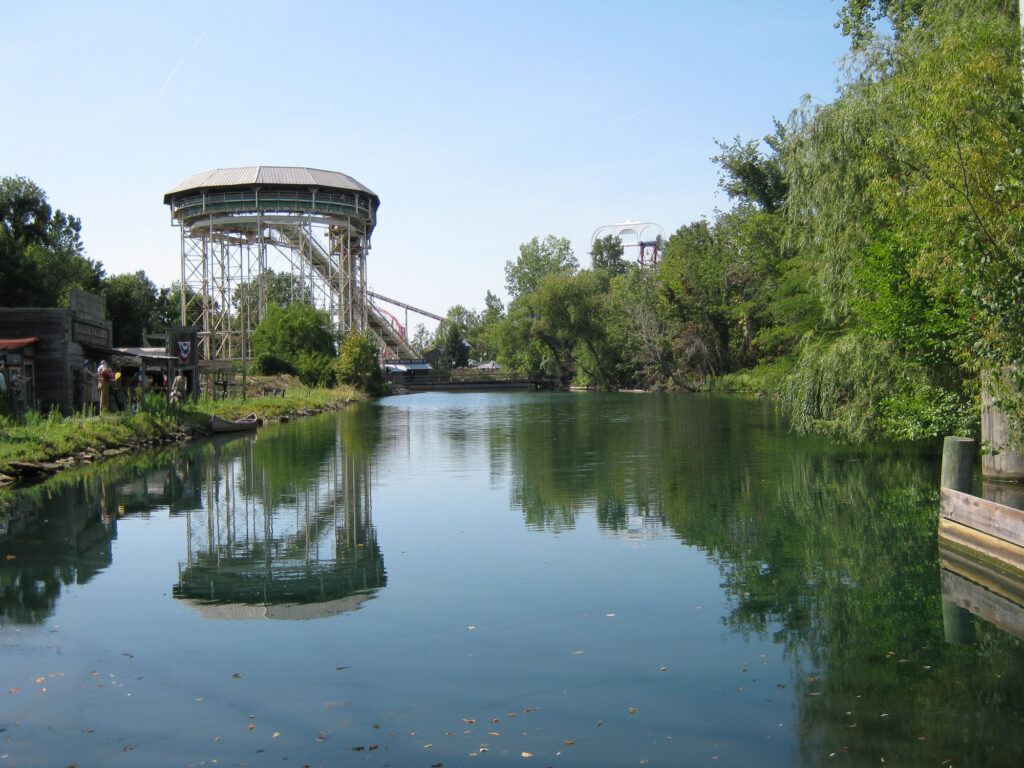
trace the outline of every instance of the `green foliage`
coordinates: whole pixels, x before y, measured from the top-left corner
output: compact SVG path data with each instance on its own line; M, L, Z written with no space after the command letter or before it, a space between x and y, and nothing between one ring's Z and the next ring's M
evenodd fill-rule
M421 355L434 346L434 335L422 324L418 324L412 338L409 342L414 351Z
M184 323L182 322L181 307L183 290L180 281L172 281L170 288L160 288L155 313L155 326L161 328L184 325L196 327L200 326L202 314L202 302L198 300L200 296L189 287L185 286L184 295L186 303L186 313Z
M253 332L250 339L254 357L258 357L263 354L272 354L285 359L290 359L301 350L332 352L333 342L329 317L311 306L304 304L294 304L284 308L279 305L270 305L261 323Z
M851 424L850 438L876 431L895 437L919 437L952 430L972 432L977 422L977 373L984 367L999 368L1020 359L1024 322L1019 311L1024 260L1018 235L1023 224L1018 179L1024 178L1021 128L1024 123L1020 93L1020 30L1001 2L916 4L913 22L898 28L898 42L868 41L839 100L825 107L804 110L787 147L786 163L791 179L790 210L794 237L802 251L820 262L814 279L831 323L848 334L871 359L887 358L888 377L873 377L869 368L860 368L861 377L845 379L846 402L870 402L874 425ZM803 371L821 360L809 344L799 367ZM791 400L802 403L807 383L795 379ZM798 418L797 423L813 428L815 418ZM835 397L831 390L820 389L821 397Z
M296 374L295 366L289 361L271 354L261 354L255 358L255 369L258 374L271 376L283 374Z
M717 142L722 151L711 159L720 165L723 171L719 185L730 197L753 203L769 214L778 211L786 200L788 188L779 154L786 141L786 126L775 120L775 133L764 138L764 142L772 151L767 156L761 152L758 140L744 142L737 136L731 145Z
M72 288L98 292L103 274L103 266L84 257L80 236L81 222L77 219L49 206L44 191L25 177L5 177L0 180L0 306L46 307L67 306Z
M578 264L572 251L570 241L566 238L558 238L549 234L542 242L536 236L529 242L520 245L520 254L516 261L507 261L505 266L506 290L513 300L523 295L531 293L537 289L542 278L549 274L563 272L571 274L577 270Z
M106 299L107 314L113 325L113 342L115 346L143 346L145 330L157 327L158 321L158 296L156 287L146 276L142 270L132 273L105 277L102 281L100 290Z
M843 35L850 37L852 50L863 50L869 45L876 32L878 22L884 19L898 36L903 36L913 28L919 21L923 10L930 4L929 0L846 0L835 26L841 29Z
M446 371L467 366L469 361L469 348L464 336L463 326L457 322L444 321L438 329L437 344L441 352L437 365L439 370Z
M288 306L295 301L309 302L307 297L311 294L309 285L300 278L290 273L278 273L269 268L247 283L239 285L234 291L231 301L236 313L240 315L247 311L255 314L259 307L275 304L283 308Z
M361 392L375 396L385 394L388 388L378 357L376 343L369 332L360 333L350 332L342 341L340 353L333 366L340 383L354 387Z
M626 272L631 266L623 260L624 248L620 237L613 235L608 235L594 240L591 250L592 265L594 269L603 269L614 275L620 275Z
M306 387L318 387L325 388L334 386L337 380L337 374L335 366L336 359L321 352L304 350L298 354L295 363L295 372Z

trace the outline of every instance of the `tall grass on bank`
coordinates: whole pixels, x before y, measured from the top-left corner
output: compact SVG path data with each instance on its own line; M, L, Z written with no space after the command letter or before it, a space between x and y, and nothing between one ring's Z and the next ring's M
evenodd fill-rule
M289 414L308 412L360 397L353 389L345 387L336 389L291 389L285 397L227 398L216 400L205 396L196 403L188 402L180 406L171 405L164 396L153 394L148 395L136 414L129 411L92 416L63 417L56 409L47 414L30 411L20 418L0 415L0 472L14 462L42 462L92 449L102 450L144 439L156 440L187 427L207 426L213 413L230 420L254 412L268 421Z

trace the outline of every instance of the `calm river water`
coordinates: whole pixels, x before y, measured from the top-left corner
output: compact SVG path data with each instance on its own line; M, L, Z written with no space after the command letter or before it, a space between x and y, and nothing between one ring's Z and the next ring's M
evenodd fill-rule
M794 435L769 401L681 395L513 394L423 394L391 398L260 431L256 440L204 441L179 450L134 456L0 497L9 508L0 542L0 766L473 766L1018 766L1024 764L1024 645L1016 636L954 605L952 591L968 589L936 545L938 457L845 449ZM1011 606L998 623L1022 626Z

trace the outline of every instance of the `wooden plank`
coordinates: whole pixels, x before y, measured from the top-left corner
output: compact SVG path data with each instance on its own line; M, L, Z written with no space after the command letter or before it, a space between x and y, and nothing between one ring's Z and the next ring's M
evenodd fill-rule
M1024 511L1020 510L947 488L941 488L940 493L940 518L957 523L1018 546L1024 546Z
M977 556L1024 574L1024 548L970 527L939 517L939 540L972 553Z

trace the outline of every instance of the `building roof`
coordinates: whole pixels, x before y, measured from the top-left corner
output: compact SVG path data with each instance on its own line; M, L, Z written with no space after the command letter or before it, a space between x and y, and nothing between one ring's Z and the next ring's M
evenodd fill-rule
M27 338L0 339L0 350L16 350L35 342L40 339L37 337L25 337Z
M360 192L377 197L373 192L348 175L339 172L301 167L259 166L215 169L192 175L167 192L164 197L164 203L168 205L174 196L184 192L209 188L249 186L257 185L268 186L284 186L321 187Z

